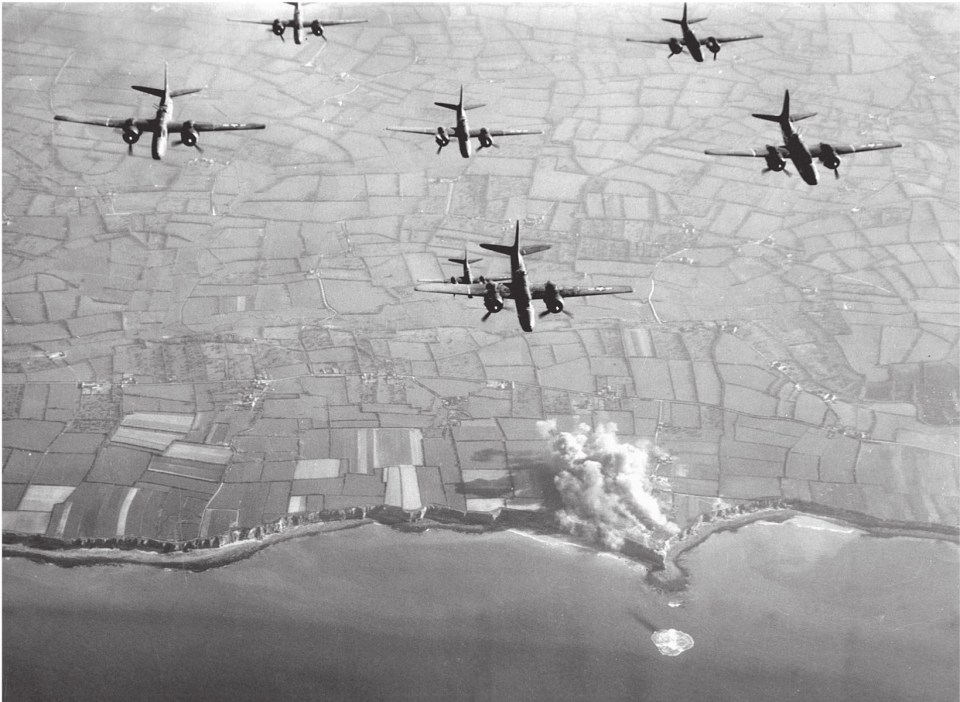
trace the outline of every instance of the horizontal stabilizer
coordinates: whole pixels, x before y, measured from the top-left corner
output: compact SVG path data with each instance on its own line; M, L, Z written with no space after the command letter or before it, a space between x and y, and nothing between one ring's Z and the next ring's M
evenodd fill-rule
M195 93L200 92L204 88L192 88L188 89L175 90L170 92L170 97L172 98Z
M781 116L777 115L754 113L753 112L752 116L758 119L779 123L781 120Z
M459 109L460 106L456 104L450 103L438 102L433 103L437 106L453 110L455 111Z
M132 85L132 89L145 93L152 95L161 99L165 97L165 90L158 88L154 88L136 85Z
M769 121L777 123L781 123L784 119L791 122L796 122L816 115L816 112L809 112L805 113L782 115L775 115L754 113L752 116L758 119Z
M497 244L479 243L481 248L510 256L516 249L514 246Z
M483 260L480 256L477 258L470 259L458 258L450 258L448 259L450 262L462 265L466 263L469 264L473 264Z
M536 244L538 245L525 246L520 249L521 254L525 256L547 250L551 248L551 245L545 244Z

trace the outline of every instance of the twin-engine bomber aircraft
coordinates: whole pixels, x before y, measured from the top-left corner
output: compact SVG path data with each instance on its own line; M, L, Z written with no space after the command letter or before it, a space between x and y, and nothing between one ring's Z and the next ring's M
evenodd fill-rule
M519 244L519 220L516 225L515 241L512 246L482 243L481 248L510 256L512 276L510 282L498 283L492 280L470 284L439 283L415 286L416 291L469 296L482 296L487 311L481 321L486 321L490 315L503 310L505 298L514 300L520 327L526 332L532 332L535 322L532 300L544 300L546 308L539 316L564 312L564 298L569 297L631 293L633 289L627 286L561 287L549 281L544 284L530 285L522 256L549 249L550 245L535 245L521 248Z
M151 151L153 159L160 160L166 152L169 133L179 132L181 138L174 145L182 144L195 147L199 151L203 151L197 143L199 132L264 129L266 125L260 124L233 123L219 124L192 121L172 122L173 112L172 98L198 92L203 88L169 90L167 66L165 62L163 89L135 85L131 88L159 98L156 115L153 119L115 119L77 118L60 115L54 116L55 120L122 129L123 140L128 144L128 154L132 155L133 147L143 132L152 132L152 146Z
M834 172L835 178L839 178L840 155L868 151L897 148L903 145L897 142L875 142L857 145L841 145L835 146L825 143L808 148L803 142L799 132L795 130L792 123L816 115L812 112L790 115L789 90L785 91L782 112L778 115L761 114L753 113L754 118L779 123L784 144L779 146L767 145L762 148L741 151L737 150L707 149L704 153L710 155L750 157L765 157L767 166L762 172L783 172L789 176L790 172L785 170L787 159L791 160L804 181L810 185L816 185L818 181L818 173L813 159L817 157L823 165Z
M463 105L463 88L461 85L459 103L455 104L435 101L435 105L456 111L457 124L448 130L441 126L435 130L429 129L416 129L396 127L386 127L387 130L418 134L435 135L435 141L438 146L437 154L454 139L458 141L460 153L463 158L469 158L471 154L471 138L477 138L481 149L493 146L497 147L492 138L497 137L522 135L543 134L540 130L509 129L505 130L491 130L484 127L478 130L471 130L468 125L466 111L484 106L484 104L473 104Z
M287 27L293 29L294 44L300 45L305 37L304 30L309 30L315 36L321 37L326 41L323 27L349 24L366 23L367 19L329 20L322 20L315 19L310 22L304 21L301 16L300 9L302 5L315 4L308 2L284 2L294 7L293 19L284 21L277 18L273 20L259 20L229 19L229 21L264 25L269 25L272 33L285 41L284 34Z
M680 25L682 34L680 39L674 38L659 40L633 39L629 37L626 41L631 42L666 45L671 49L668 58L683 52L683 48L687 48L690 54L696 62L703 62L703 57L701 46L706 46L708 50L712 52L715 61L722 44L733 42L762 38L760 34L717 38L711 35L705 39L699 39L689 27L689 25L703 21L706 17L687 19L687 6L685 2L681 20L662 18L666 22Z

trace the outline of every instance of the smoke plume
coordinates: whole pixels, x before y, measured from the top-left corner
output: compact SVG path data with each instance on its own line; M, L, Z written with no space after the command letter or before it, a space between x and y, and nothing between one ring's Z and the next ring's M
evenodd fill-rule
M563 507L557 514L561 527L570 533L590 539L608 550L620 551L627 536L644 540L649 536L665 536L678 532L678 527L666 518L660 504L651 492L650 462L658 451L650 442L622 443L617 439L615 423L599 424L594 428L582 423L575 432L558 431L555 419L536 423L544 438L550 439L557 459L554 483L561 496Z

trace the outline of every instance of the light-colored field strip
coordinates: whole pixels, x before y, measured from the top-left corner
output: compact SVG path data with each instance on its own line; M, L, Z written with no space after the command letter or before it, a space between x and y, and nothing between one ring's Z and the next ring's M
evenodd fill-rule
M208 446L187 443L175 442L168 447L163 456L170 458L176 458L223 465L228 463L232 454L231 449L226 447Z
M306 496L302 495L297 495L289 497L288 513L297 513L306 511Z
M402 506L400 471L398 467L391 466L384 469L384 475L386 483L386 491L384 501L385 505L400 507Z
M66 527L69 515L74 504L69 502L66 503L61 513L60 518L56 530L54 534L54 538L62 538Z
M117 529L117 536L122 538L125 534L125 526L130 508L135 497L138 492L138 488L129 487L120 508L118 516Z
M420 466L424 465L424 461L422 441L422 435L419 430L411 429L408 433L410 448L411 463L414 465Z
M340 473L340 459L303 459L296 462L294 480L306 479L337 478Z
M361 474L368 474L367 453L367 439L366 430L361 429L357 431L357 460L354 472Z
M418 479L415 466L409 465L404 465L399 467L401 488L401 507L405 510L417 510L422 508Z
M29 485L18 507L19 511L51 512L55 505L64 501L71 495L75 488L71 486Z

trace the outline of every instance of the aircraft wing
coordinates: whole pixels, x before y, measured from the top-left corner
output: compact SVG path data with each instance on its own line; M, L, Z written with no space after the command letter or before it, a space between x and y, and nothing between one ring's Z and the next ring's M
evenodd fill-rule
M734 37L715 37L715 40L720 44L722 44L740 41L762 38L764 35L746 35ZM698 39L699 43L702 45L706 45L708 39Z
M53 120L70 122L112 128L122 128L128 124L129 119L79 118L61 115L55 115ZM149 119L133 119L132 124L143 131L153 130L153 120Z
M274 20L256 20L238 19L228 18L228 21L243 23L247 23L263 25L273 25ZM293 27L293 20L280 21L284 27Z
M348 19L346 20L319 20L321 25L324 27L353 24L369 22L367 19ZM304 26L309 26L310 22L304 22Z
M426 283L415 287L415 291L435 293L443 293L455 295L474 296L483 297L486 287L484 283L466 284L440 283Z
M669 45L672 39L656 40L649 40L643 39L627 38L626 42L642 43L662 45ZM677 40L682 42L682 40Z
M633 293L633 288L628 286L557 286L556 291L564 298L573 297L602 295ZM531 287L533 299L544 299L545 296L546 284L539 284Z
M542 130L508 129L504 130L488 129L488 134L492 137L499 137L521 135L542 134ZM472 138L480 137L481 130L479 129L471 129L468 135Z
M756 149L742 150L707 149L703 152L708 155L749 157L766 157L768 152L766 147L762 147ZM783 159L789 158L789 151L783 146L779 146L775 147Z
M857 145L830 145L836 153L841 155L869 151L897 148L903 145L897 142L874 142L870 143ZM809 150L812 156L817 157L821 154L821 145L810 145Z
M460 283L454 284L450 283L449 278L444 280L436 279L418 279L417 283L426 284L443 284L448 286L451 285L464 285ZM507 282L513 279L509 277L489 277L483 276L485 283L486 281L495 282Z
M222 124L201 122L191 122L193 128L198 132L248 130L265 129L265 125L254 123L226 123ZM181 131L185 123L181 122L171 122L168 127L170 132L174 132Z
M431 129L427 128L410 128L390 127L386 127L387 130L394 131L434 136L438 133L436 128ZM451 136L455 135L456 131L456 127L451 127L446 130L448 135Z

